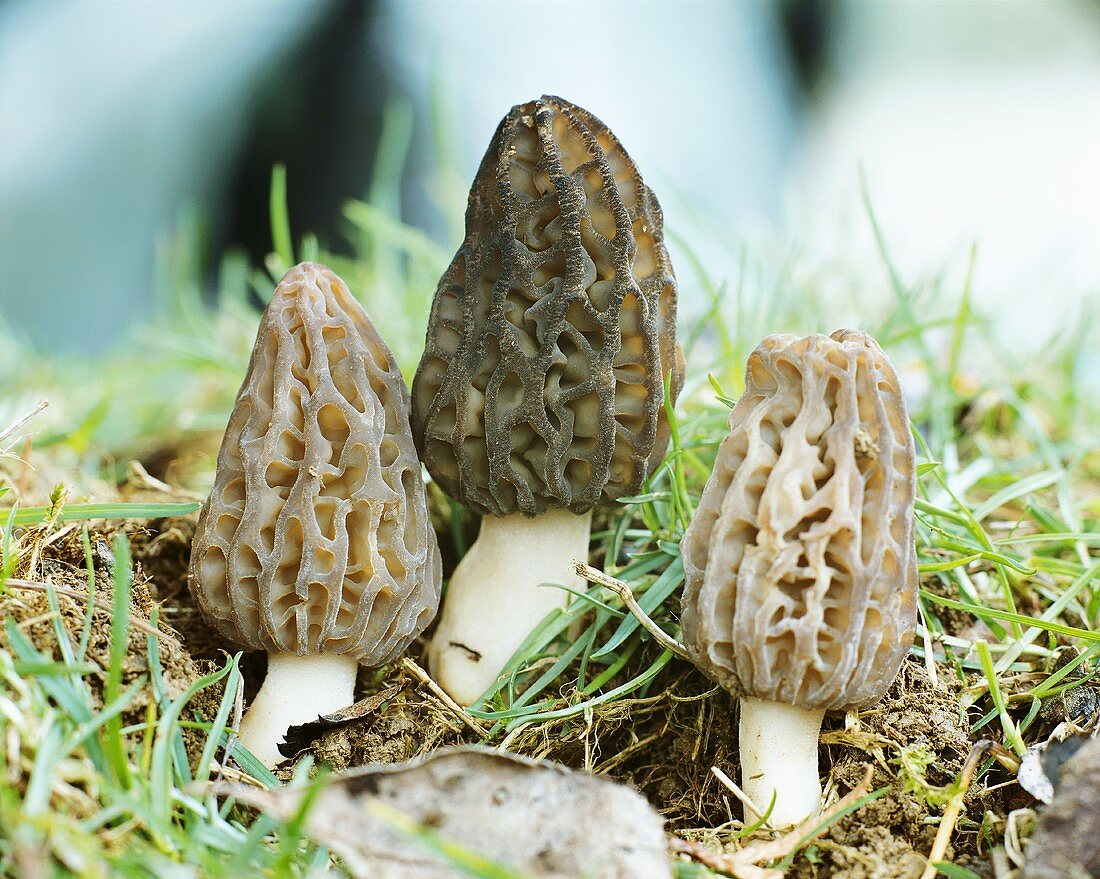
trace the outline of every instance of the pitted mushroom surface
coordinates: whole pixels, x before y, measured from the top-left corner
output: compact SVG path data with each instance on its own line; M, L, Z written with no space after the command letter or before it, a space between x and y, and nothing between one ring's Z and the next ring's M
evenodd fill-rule
M425 491L408 421L408 389L388 349L344 283L324 266L302 263L284 276L261 320L256 344L221 447L213 490L201 512L193 548L189 584L198 603L215 628L232 644L269 653L269 674L286 663L304 668L314 658L326 672L337 667L346 701L322 707L328 711L353 701L350 689L358 664L380 665L399 655L433 618L438 605L441 573L439 551L427 512ZM245 741L273 762L279 758L274 742Z
M749 357L745 391L730 414L729 430L682 546L686 577L681 614L685 641L696 662L742 701L742 784L762 809L778 791L774 820L792 824L814 808L820 793L816 771L817 735L823 713L877 702L893 680L913 638L917 577L913 529L915 454L904 399L892 366L877 343L864 333L842 330L828 336L770 336ZM801 754L813 770L798 765L798 753L787 753L778 766L748 767L757 752L746 739L747 725L752 735L774 739L774 730L803 732ZM784 792L772 769L813 775Z
M427 468L450 496L483 515L535 514L557 507L584 514L603 497L612 499L636 492L663 454L669 436L662 405L664 375L671 370L675 394L683 379L675 341L676 285L663 239L662 210L612 131L590 113L558 97L545 97L513 108L499 126L471 188L464 243L438 285L423 356L413 387L413 423Z
M661 460L669 437L663 404L666 375L675 399L683 379L682 357L675 339L676 284L664 243L660 205L613 133L590 113L558 97L546 96L513 108L499 125L474 180L467 209L465 239L436 290L422 359L413 384L413 429L425 466L448 495L483 515L481 535L453 576L430 656L435 677L458 702L471 704L490 686L531 629L569 597L563 590L537 588L543 582L579 587L569 562L587 557L591 509L599 502L635 493Z

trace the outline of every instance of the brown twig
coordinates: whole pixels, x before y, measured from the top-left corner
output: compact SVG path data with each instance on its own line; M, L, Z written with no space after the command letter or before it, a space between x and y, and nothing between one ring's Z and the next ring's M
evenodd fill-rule
M838 800L819 816L813 816L775 839L751 845L729 854L715 852L699 843L687 841L676 837L671 837L670 848L675 853L684 854L711 869L739 879L775 879L782 876L782 871L767 867L760 867L761 863L781 860L824 833L834 818L870 793L870 786L874 767L868 766L863 780L847 794Z
M688 661L692 660L685 647L667 634L652 620L638 604L629 586L625 583L575 558L572 563L576 574L586 580L604 587L618 595L629 611L663 648Z
M950 798L942 816L938 830L928 857L928 863L920 879L933 879L939 871L935 864L943 860L957 821L963 806L963 801L972 781L973 776L982 757L995 746L991 740L983 739L974 744L969 753L960 774L955 793Z
M402 661L402 667L414 677L426 686L436 698L453 714L480 737L484 739L489 737L489 731L459 705L412 659L405 657Z

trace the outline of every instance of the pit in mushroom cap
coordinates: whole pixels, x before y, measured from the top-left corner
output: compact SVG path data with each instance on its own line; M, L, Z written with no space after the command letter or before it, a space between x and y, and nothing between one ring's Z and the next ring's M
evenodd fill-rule
M686 580L682 603L683 639L696 662L731 692L742 697L742 723L762 703L788 705L820 717L820 712L862 706L877 701L890 685L913 639L917 577L912 514L915 491L915 453L904 400L895 372L878 344L864 333L841 329L831 336L770 336L749 357L745 392L729 416L730 433L722 443L695 516L682 543ZM816 784L816 726L808 743Z
M231 643L275 657L335 656L344 657L353 684L355 664L380 665L398 656L433 619L439 600L441 561L408 422L408 391L390 352L345 284L325 266L303 263L283 277L261 321L254 350L221 447L213 490L200 512L189 575L190 590L209 621Z
M662 457L669 437L663 406L664 376L671 371L673 400L683 380L683 365L675 337L676 282L663 240L663 216L658 202L616 137L592 114L558 97L545 97L513 108L497 129L470 191L464 242L438 285L430 317L424 353L413 384L413 432L428 470L449 495L483 515L537 514L556 507L583 514L599 501L634 494Z
M471 705L493 681L523 640L545 615L567 603L566 591L537 588L543 581L577 587L571 559L587 557L591 511L597 502L636 493L663 455L669 437L663 403L667 375L673 401L683 380L682 356L675 340L676 285L663 240L661 207L615 136L592 114L559 98L548 96L514 107L499 125L474 180L466 213L466 237L436 290L422 359L413 384L413 431L425 465L446 493L484 516L480 536L454 573L429 657L434 674L456 700Z

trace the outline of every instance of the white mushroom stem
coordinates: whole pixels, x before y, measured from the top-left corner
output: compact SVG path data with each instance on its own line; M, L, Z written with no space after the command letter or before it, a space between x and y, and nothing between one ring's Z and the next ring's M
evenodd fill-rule
M457 703L468 706L474 703L494 682L523 641L549 612L567 605L570 594L561 589L539 585L547 582L580 589L582 582L573 569L572 560L588 558L591 513L577 515L565 510L552 510L530 519L520 514L483 518L478 538L456 568L446 594L441 619L428 653L432 676Z
M800 823L820 808L822 793L818 769L818 745L824 710L809 709L752 697L740 699L739 745L742 774L742 788L749 798L762 812L766 812L774 794L775 804L767 823L777 829ZM762 816L745 807L745 822L755 822Z
M286 758L277 750L289 727L316 720L320 715L328 714L353 703L358 664L354 658L336 654L319 655L269 654L267 672L263 685L244 716L240 728L240 742L270 769Z

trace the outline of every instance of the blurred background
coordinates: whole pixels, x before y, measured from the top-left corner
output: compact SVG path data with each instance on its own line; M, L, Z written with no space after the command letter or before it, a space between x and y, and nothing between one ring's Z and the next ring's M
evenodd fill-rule
M273 163L286 164L293 232L314 231L327 251L347 249L346 201L365 197L397 214L449 253L458 246L467 185L497 122L511 105L543 93L557 93L595 112L618 134L663 202L682 281L687 249L715 281L736 282L748 259L774 274L799 272L824 293L864 276L878 282L866 295L889 295L879 250L886 246L897 273L961 290L974 252L973 297L1012 343L1038 345L1059 326L1096 314L1100 270L1100 3L1001 4L637 2L416 2L336 0L309 2L79 2L64 0L0 0L0 314L7 331L41 351L91 353L110 346L153 308L158 249L189 205L202 211L210 257L240 246L258 263L270 249L268 194ZM702 286L684 283L684 308L691 310ZM868 205L883 233L877 241Z

